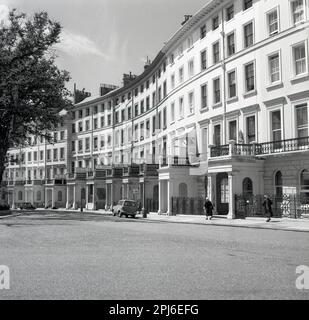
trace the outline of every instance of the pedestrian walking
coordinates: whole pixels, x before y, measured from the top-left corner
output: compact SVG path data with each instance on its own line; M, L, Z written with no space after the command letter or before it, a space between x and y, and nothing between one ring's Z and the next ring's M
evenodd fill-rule
M206 215L206 220L210 220L212 219L213 211L214 207L212 203L209 199L207 196L204 204L204 208Z
M271 221L271 217L273 216L272 206L272 202L268 195L264 195L264 200L263 205L265 213L265 214L267 217L267 218L266 222L270 222Z

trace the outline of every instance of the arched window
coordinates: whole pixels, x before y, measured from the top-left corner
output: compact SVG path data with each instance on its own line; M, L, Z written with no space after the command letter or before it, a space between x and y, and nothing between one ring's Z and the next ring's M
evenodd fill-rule
M179 186L179 197L181 197L186 198L188 195L187 184L185 183L181 183Z
M19 191L18 194L18 200L21 201L23 200L23 195L22 191Z
M300 193L302 198L302 202L309 203L309 170L304 170L301 172L300 181Z
M62 193L60 190L58 193L58 201L62 201Z
M243 181L243 194L246 195L253 195L253 184L251 179L249 178L245 178Z
M37 191L37 201L41 201L41 191Z
M282 179L282 175L281 171L277 171L275 175L275 193L276 197L282 197L283 193L283 189L282 185L283 185Z

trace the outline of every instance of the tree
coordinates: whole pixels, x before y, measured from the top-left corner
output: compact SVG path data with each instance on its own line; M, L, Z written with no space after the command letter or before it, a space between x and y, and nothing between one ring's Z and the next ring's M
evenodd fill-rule
M52 47L60 41L61 25L57 22L51 21L46 12L35 13L32 17L28 17L23 13L19 14L14 10L9 13L8 21L0 26L0 181L1 183L6 161L6 156L9 148L26 144L27 138L32 135L44 137L50 141L52 136L48 133L53 130L59 121L59 110L71 108L70 92L64 87L70 78L67 71L58 69L55 63L55 52Z

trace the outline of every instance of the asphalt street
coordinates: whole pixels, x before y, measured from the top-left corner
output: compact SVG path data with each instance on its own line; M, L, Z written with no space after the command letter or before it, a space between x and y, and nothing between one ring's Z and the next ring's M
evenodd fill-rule
M102 216L90 214L57 212L43 213L36 212L0 220L0 264L10 267L10 290L0 290L0 299L150 299L309 299L309 291L296 290L296 267L300 265L309 265L309 233L223 227L219 226L180 224Z

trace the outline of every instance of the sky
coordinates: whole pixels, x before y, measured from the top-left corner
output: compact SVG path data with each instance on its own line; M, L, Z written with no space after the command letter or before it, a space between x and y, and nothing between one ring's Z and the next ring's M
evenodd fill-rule
M152 61L165 43L179 28L185 14L195 14L207 1L205 0L0 0L0 20L12 7L31 16L34 12L47 11L50 18L59 22L63 28L61 39L61 43L57 45L57 63L60 69L69 71L72 79L68 86L71 91L75 82L80 90L84 88L95 96L99 94L100 83L112 84L121 86L123 73L131 72L138 75L142 72L147 55Z

